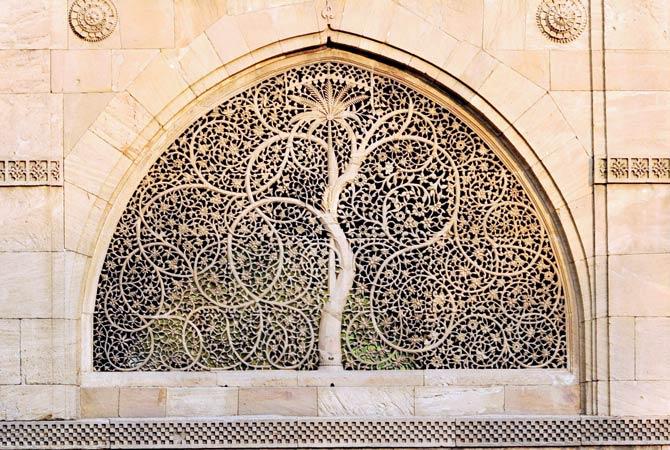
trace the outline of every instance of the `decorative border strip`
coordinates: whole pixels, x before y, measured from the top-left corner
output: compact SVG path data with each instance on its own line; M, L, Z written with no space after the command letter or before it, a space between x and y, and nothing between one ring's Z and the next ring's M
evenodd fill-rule
M670 158L652 157L613 157L611 158L598 158L596 164L594 180L595 184L620 183L670 183Z
M545 446L618 445L670 445L670 417L529 416L519 417L484 416L480 417L457 417L449 419L415 418L390 419L318 418L295 418L273 419L236 417L224 419L177 419L173 420L143 419L132 420L124 419L66 421L0 422L0 448L67 449L107 448L114 449L147 448L311 448L383 447L388 448Z
M0 160L0 186L13 186L62 185L62 177L61 162L57 160Z

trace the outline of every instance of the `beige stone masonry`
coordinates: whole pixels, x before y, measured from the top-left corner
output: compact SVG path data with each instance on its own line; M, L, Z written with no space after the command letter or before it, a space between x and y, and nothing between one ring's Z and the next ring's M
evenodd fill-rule
M509 413L517 414L541 414L549 411L553 414L576 414L580 412L579 401L580 390L578 385L566 386L517 386L511 385L505 387L505 411Z
M614 255L610 257L609 262L610 274L609 278L610 312L611 316L670 316L670 254L641 254L637 255Z
M297 416L317 416L317 388L311 387L300 387L266 388L259 387L255 388L239 388L239 415L274 415Z
M21 381L20 376L20 320L14 320L0 319L0 352L0 385L5 385L20 384Z
M124 388L120 388L119 401L119 415L122 417L164 417L166 414L166 409L167 389L163 388L152 388L148 387L140 388Z
M23 319L21 323L21 367L22 383L27 384L76 384L78 375L77 362L77 350L79 346L78 335L79 322L74 320L56 319Z
M238 411L238 392L236 388L225 388L216 387L212 388L169 388L167 394L166 415L174 417L203 416L229 416L236 415Z
M80 393L81 413L81 418L101 418L118 417L119 413L119 409L120 387L99 387L97 388L82 388Z
M0 251L49 251L63 249L63 189L52 187L4 187L0 192L2 200L0 207L3 212L0 215Z
M636 380L670 380L670 338L670 317L645 317L635 319L635 356Z
M414 415L414 388L410 387L318 387L318 415L323 416L409 416Z
M50 92L50 56L48 50L0 50L0 93L27 93Z
M112 63L110 50L52 50L51 55L51 91L71 93L76 92L110 92L112 85Z
M436 387L416 388L416 403L415 407L417 416L430 416L492 414L498 414L503 413L505 404L505 389L502 385L495 387L470 387L466 388L448 387Z

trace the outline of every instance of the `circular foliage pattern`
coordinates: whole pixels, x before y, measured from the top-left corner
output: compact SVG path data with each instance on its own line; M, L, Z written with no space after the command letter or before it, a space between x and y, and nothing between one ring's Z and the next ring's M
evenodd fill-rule
M118 22L118 17L116 9L113 3L109 0L75 0L70 7L69 16L69 22L73 32L83 39L90 42L95 42L103 40L112 34Z
M560 43L566 43L575 40L585 29L587 22L587 14L585 9L580 0L542 0L538 8L536 16L537 23L540 29L550 40Z
M480 135L453 111L406 84L381 73L347 63L324 61L295 67L265 79L226 100L190 125L154 163L125 208L110 243L99 280L94 318L94 366L100 371L250 369L315 369L327 350L326 341L340 342L339 354L346 369L499 368L566 367L565 297L559 269L546 228L520 182Z

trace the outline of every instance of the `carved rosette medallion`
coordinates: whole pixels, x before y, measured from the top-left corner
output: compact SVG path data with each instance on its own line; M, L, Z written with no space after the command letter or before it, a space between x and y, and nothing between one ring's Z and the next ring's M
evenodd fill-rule
M567 367L565 295L559 266L547 227L521 182L483 136L448 105L435 101L402 81L364 67L336 61L322 61L289 69L264 79L222 102L187 128L155 162L128 203L112 237L101 272L94 316L94 365L97 370L315 369L319 366L340 365L347 369L493 368Z
M561 43L565 43L573 41L582 33L586 26L587 22L587 14L585 9L580 0L543 0L538 8L536 16L537 23L540 29L547 38L555 42Z
M116 9L113 3L108 0L75 0L71 6L69 13L69 23L74 33L84 40L91 42L97 42L103 40L112 34L118 22L118 17Z

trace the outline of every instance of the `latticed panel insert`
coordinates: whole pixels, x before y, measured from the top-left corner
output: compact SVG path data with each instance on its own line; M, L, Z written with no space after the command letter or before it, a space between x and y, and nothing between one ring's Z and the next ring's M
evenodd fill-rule
M295 67L262 80L226 100L193 123L154 163L127 205L110 242L98 285L94 322L94 365L97 370L315 369L323 361L341 361L346 369L494 368L567 367L565 296L561 273L546 225L524 187L486 138L453 107L387 75L348 63L324 61Z

